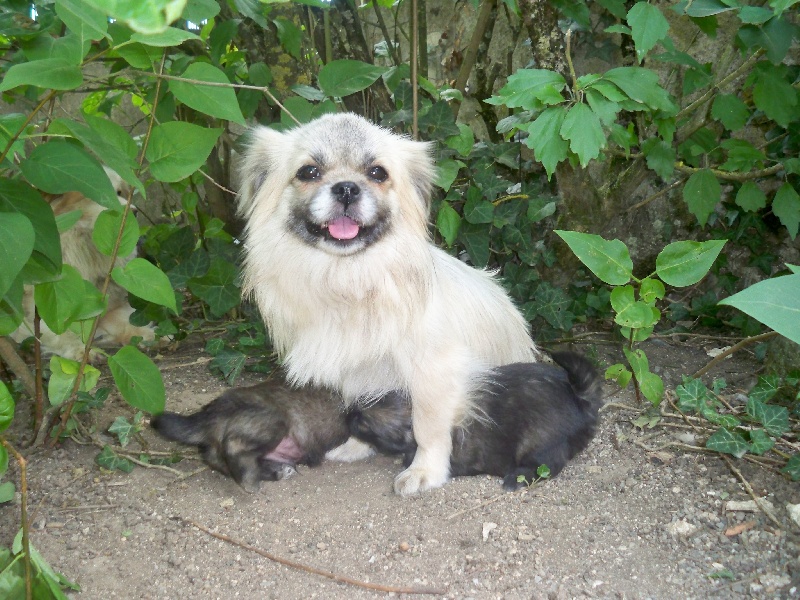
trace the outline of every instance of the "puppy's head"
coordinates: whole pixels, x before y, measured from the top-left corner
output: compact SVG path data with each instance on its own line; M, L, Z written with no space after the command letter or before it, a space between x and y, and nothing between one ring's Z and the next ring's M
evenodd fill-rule
M411 402L408 398L397 392L390 392L375 402L366 407L353 409L347 416L347 423L351 435L374 446L380 453L395 454L413 455L417 447L413 433L412 422Z
M264 127L255 129L243 164L242 191L239 208L240 214L248 220L248 233L255 236L266 221L279 218L284 230L306 244L334 255L349 255L375 244L396 229L405 228L420 236L426 237L433 168L429 145L397 135L354 114L330 114L283 133Z

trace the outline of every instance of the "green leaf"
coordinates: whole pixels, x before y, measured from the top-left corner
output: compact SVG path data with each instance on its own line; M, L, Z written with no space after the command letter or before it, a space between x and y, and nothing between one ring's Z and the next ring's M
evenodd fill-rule
M603 75L604 79L613 83L631 99L655 110L662 110L668 115L677 113L677 108L667 92L660 86L658 74L653 70L637 67L619 67L608 71ZM596 84L592 86L599 89Z
M21 63L11 66L8 70L0 83L0 93L24 85L31 85L47 89L64 90L71 90L80 86L83 82L82 72L79 66L73 64L62 58L48 58L39 60Z
M11 501L14 497L15 491L15 485L11 482L4 482L0 484L0 504L6 503ZM0 583L3 577L7 576L7 572L4 576L0 576ZM2 586L2 590L6 590L8 589ZM12 594L7 597L14 597Z
M659 321L660 317L660 311L645 302L635 300L633 287L628 285L613 288L610 298L611 305L616 313L614 321L622 327L634 328L639 329L651 327Z
M718 120L728 129L732 131L736 131L744 127L750 117L750 112L746 104L735 95L731 94L723 94L716 97L712 105L712 117Z
M135 258L125 265L124 268L116 267L112 270L112 277L115 282L129 292L143 299L168 308L174 313L178 314L177 306L174 292L167 276L153 264L142 258Z
M111 256L119 233L123 213L119 210L107 210L98 215L92 234L92 240L99 251L106 256ZM117 256L124 257L128 256L135 251L140 235L139 228L133 214L129 212L125 224Z
M789 182L785 182L777 192L772 203L772 213L779 218L781 222L786 228L793 241L796 238L800 224L800 197Z
M720 202L721 196L721 187L715 175L709 169L703 169L692 174L685 184L683 191L683 197L689 209L697 218L700 225L705 226L708 221L708 217L712 214L716 206Z
M556 210L556 202L549 198L531 198L528 203L528 208L526 214L527 219L531 223L536 223L545 219L553 215Z
M747 414L763 425L766 430L770 435L778 437L784 434L790 429L789 414L786 407L769 404L762 402L751 397L748 401L747 406Z
M118 455L112 450L110 446L106 445L100 453L96 456L95 461L101 467L111 471L118 470L129 474L134 468L134 463L127 459Z
M750 450L750 446L744 438L739 433L733 432L724 427L720 427L706 442L706 447L711 450L732 455L738 458L740 458Z
M684 13L691 17L701 18L715 15L734 10L733 6L719 0L694 0L684 4ZM677 5L676 8L682 5Z
M632 373L622 364L618 363L607 368L604 375L606 380L613 380L617 382L623 390L629 383L632 377Z
M176 98L184 104L198 111L216 118L233 122L245 126L245 121L241 112L233 87L206 86L201 83L191 83L172 80L169 84L170 89ZM194 62L184 72L181 77L202 82L230 85L230 81L223 71L216 67L207 63Z
M475 141L472 129L463 123L456 123L460 133L449 137L445 139L445 145L457 151L460 156L464 157L468 157L472 150Z
M643 301L652 305L656 300L664 298L666 292L663 284L661 281L647 277L640 282L639 296Z
M530 124L526 128L529 134L525 141L526 145L533 149L536 160L542 163L550 180L558 163L567 158L569 146L568 142L562 138L560 132L566 116L566 109L561 106L547 108Z
M218 317L223 315L229 310L239 304L241 300L241 291L238 282L238 271L234 265L220 257L214 257L208 270L203 276L189 279L187 284L192 293L207 303L213 315Z
M188 40L201 40L198 35L183 29L169 27L159 32L153 33L147 33L139 32L132 35L129 41L140 43L148 46L165 48L179 45Z
M649 51L666 36L669 30L669 24L657 6L644 2L637 2L627 13L627 22L630 26L639 62L641 62Z
M800 481L800 453L796 453L788 460L786 466L780 471L789 475L792 481Z
M136 348L132 346L125 346L114 355L110 357L108 363L115 382L121 394L130 405L151 414L159 414L164 411L165 401L165 389L159 369L149 358Z
M617 116L621 109L621 107L617 102L613 102L609 100L598 91L589 87L585 92L588 104L604 126L609 127L616 121Z
M320 69L318 77L318 83L320 87L328 96L337 97L344 97L363 90L371 85L386 72L386 68L373 65L356 60L343 59L332 61Z
M33 226L28 218L21 214L0 212L0 266L0 298L6 295L14 281L32 254L35 242L35 234Z
M438 212L436 221L437 229L443 237L447 246L450 247L456 239L461 225L461 218L456 210L451 207L447 202L442 202Z
M98 315L104 310L103 303L97 304L97 299L93 296L99 296L99 292L90 284L84 281L77 269L69 265L63 265L61 277L57 280L36 285L34 291L34 299L41 318L54 333L61 334L65 332L71 323ZM93 309L87 312L89 305Z
M456 178L460 169L466 165L463 162L450 159L445 159L437 163L434 184L444 190L445 192L449 190Z
M586 105L582 103L577 103L570 109L565 117L559 133L562 137L570 142L570 150L578 155L582 167L586 166L590 160L595 159L600 154L600 150L606 146L606 139L598 116Z
M647 166L657 173L665 181L669 180L674 172L676 156L676 152L674 148L659 138L653 137L643 142L642 146L642 150L646 157Z
M48 383L48 398L52 406L59 406L69 398L74 387L80 364L76 361L53 355L50 360L50 368L51 374ZM88 364L84 368L83 376L78 391L88 392L95 387L99 379L100 371Z
M719 302L719 304L733 306L771 328L794 342L800 344L800 274L793 274L759 282Z
M753 90L753 99L756 107L764 112L768 118L774 121L782 127L787 128L791 122L797 118L797 92L788 81L781 76L779 71L770 69L761 69L756 72L756 80Z
M119 211L120 203L116 193L107 175L98 161L81 148L73 144L62 141L51 141L36 147L21 165L21 170L28 181L34 186L48 193L61 194L72 191L77 191L105 207Z
M555 230L555 233L565 241L583 264L593 272L596 276L609 285L623 285L631 280L633 265L628 250L624 243L616 239L608 241L597 235L569 231Z
M553 71L541 69L519 69L509 77L505 86L494 96L485 101L487 104L504 105L510 108L521 108L525 110L535 110L540 109L545 105L561 104L565 100L561 93L566 86L566 81L561 75Z
M184 122L168 122L153 128L151 139L146 152L146 157L149 162L150 171L157 180L165 182L177 182L189 176L199 169L204 164L221 134L222 129L212 128L207 128Z
M763 376L759 376L757 384L751 389L748 395L749 398L760 402L766 402L776 395L781 387L781 380L779 376L772 374L774 375Z
M666 283L674 287L685 287L699 282L708 272L725 244L725 240L710 240L705 242L683 241L675 242L668 245L660 252L656 259L656 273Z
M0 432L5 431L13 421L15 405L13 398L6 385L0 380Z
M574 323L575 315L569 310L573 302L563 291L545 283L541 283L537 288L532 301L525 304L523 309L527 316L538 315L545 319L552 327L564 331L569 331Z
M664 386L663 381L660 377L649 370L649 362L644 352L640 349L631 350L623 348L624 353L628 361L632 368L633 373L639 385L639 389L644 396L649 401L655 406L659 405L664 393Z
M106 14L102 11L81 0L56 0L55 7L56 13L68 28L83 38L96 41L105 37L108 29L108 20Z
M86 0L86 2L102 10L111 17L125 23L135 31L143 33L154 33L164 31L168 25L180 17L188 0L141 0L133 2L129 0Z
M742 185L737 193L735 200L736 204L747 211L752 212L756 212L762 209L766 206L767 200L766 196L759 186L755 183L751 181L746 181Z

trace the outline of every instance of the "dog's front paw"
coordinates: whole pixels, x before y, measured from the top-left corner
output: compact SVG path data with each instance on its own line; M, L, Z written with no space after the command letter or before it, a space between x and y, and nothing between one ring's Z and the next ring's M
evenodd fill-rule
M345 443L327 452L325 456L326 459L342 462L353 462L365 459L376 453L375 449L371 446L351 436Z
M446 470L443 472L438 472L429 468L416 467L412 464L410 467L403 471L395 478L394 487L395 493L405 496L411 495L431 489L440 487L446 483L448 479L448 474Z

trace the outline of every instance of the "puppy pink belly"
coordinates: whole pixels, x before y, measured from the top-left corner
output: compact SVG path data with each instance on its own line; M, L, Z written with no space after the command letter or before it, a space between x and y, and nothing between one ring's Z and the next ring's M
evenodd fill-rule
M265 459L283 463L297 463L303 458L304 454L303 450L291 436L287 436L281 440L277 446L264 457Z

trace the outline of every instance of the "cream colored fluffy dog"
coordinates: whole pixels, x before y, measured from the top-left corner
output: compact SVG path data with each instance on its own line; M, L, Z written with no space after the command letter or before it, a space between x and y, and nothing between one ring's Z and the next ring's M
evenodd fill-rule
M489 367L515 362L534 362L537 351L529 335L527 323L491 274L471 268L432 244L428 224L433 168L429 145L402 137L353 114L326 115L308 124L282 133L263 127L255 129L244 163L240 213L246 220L245 239L244 290L255 299L292 383L329 387L340 392L348 403L366 402L392 390L402 390L412 398L414 436L419 446L412 464L395 479L395 492L406 495L443 485L448 480L452 429L470 414L472 396L480 388ZM333 454L340 459L355 459L365 447L351 441Z
M62 262L76 268L83 278L100 289L111 264L111 259L98 251L92 240L92 231L99 215L105 208L78 192L70 192L49 199L51 207L56 216L80 209L82 215L75 225L61 234ZM100 317L95 339L97 346L121 346L127 344L133 336L142 337L144 341L152 341L155 337L153 328L148 326L137 326L130 324L129 319L134 310L128 303L127 292L111 281L108 289L107 312ZM54 333L42 321L40 341L44 351L77 361L82 358L85 346L80 336L70 330L59 335ZM25 321L12 336L18 342L33 334L34 303L32 286L26 286L23 301L25 313ZM122 205L127 202L128 185L113 170L105 169ZM134 252L129 256L116 258L116 266L123 266L136 256ZM93 361L99 358L93 351L90 355Z

